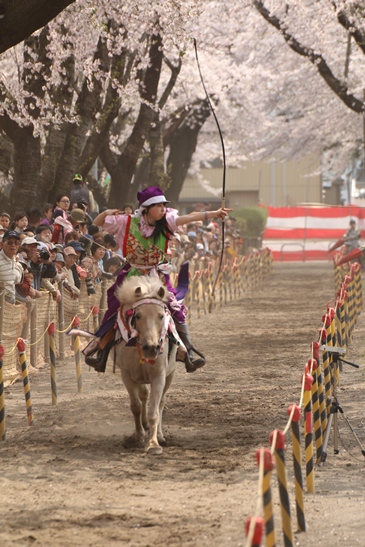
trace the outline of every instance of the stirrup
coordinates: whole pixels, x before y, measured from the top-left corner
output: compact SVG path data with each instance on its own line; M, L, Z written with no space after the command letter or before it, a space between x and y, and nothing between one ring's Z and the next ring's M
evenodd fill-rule
M96 357L88 356L85 357L85 363L93 368L98 372L105 372L106 368L107 361L110 349L109 348L107 349L105 348L101 350L99 349Z
M204 355L198 351L192 348L191 347L191 351L186 353L185 359L184 359L186 371L188 373L194 372L199 368L203 367L205 365L206 361ZM192 357L192 351L193 351L199 355L201 357L194 359Z

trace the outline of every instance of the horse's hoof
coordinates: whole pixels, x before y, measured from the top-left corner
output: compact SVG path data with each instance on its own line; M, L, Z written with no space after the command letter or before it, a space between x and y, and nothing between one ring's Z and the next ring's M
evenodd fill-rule
M144 446L145 440L143 436L138 436L132 435L130 436L124 436L123 441L122 439L122 444L124 448L143 448Z
M147 449L147 454L150 455L161 455L163 452L163 448L160 446L149 446Z
M167 446L166 439L162 436L163 437L158 437L158 441L160 445L164 447Z

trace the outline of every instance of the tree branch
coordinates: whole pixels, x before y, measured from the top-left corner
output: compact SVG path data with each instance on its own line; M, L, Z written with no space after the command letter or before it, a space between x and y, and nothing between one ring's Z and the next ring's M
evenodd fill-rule
M317 53L311 48L304 46L297 40L286 30L285 25L278 17L272 15L261 0L253 0L253 4L262 17L279 31L290 48L299 55L305 57L311 62L325 82L347 107L355 112L360 113L364 113L364 102L356 98L353 94L349 93L347 85L333 74L322 55Z
M349 19L344 9L338 9L336 4L333 0L332 4L336 12L338 21L349 33L354 39L356 43L365 55L365 34L359 29L355 26L354 22Z

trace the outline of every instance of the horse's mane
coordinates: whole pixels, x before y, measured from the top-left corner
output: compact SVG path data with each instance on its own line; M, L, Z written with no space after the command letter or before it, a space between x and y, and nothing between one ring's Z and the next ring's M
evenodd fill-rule
M162 301L166 301L168 296L167 290L159 279L146 276L133 276L123 282L121 286L117 288L115 295L124 308L130 309L136 301L146 298L154 298ZM142 291L136 296L136 291L139 287ZM163 289L163 294L161 290L161 289Z

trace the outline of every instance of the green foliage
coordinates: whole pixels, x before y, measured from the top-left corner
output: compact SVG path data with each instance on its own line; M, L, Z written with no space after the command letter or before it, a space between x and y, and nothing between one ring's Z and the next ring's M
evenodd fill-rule
M233 213L242 232L243 236L250 237L262 237L266 225L267 215L267 208L254 206L245 208L235 209Z

